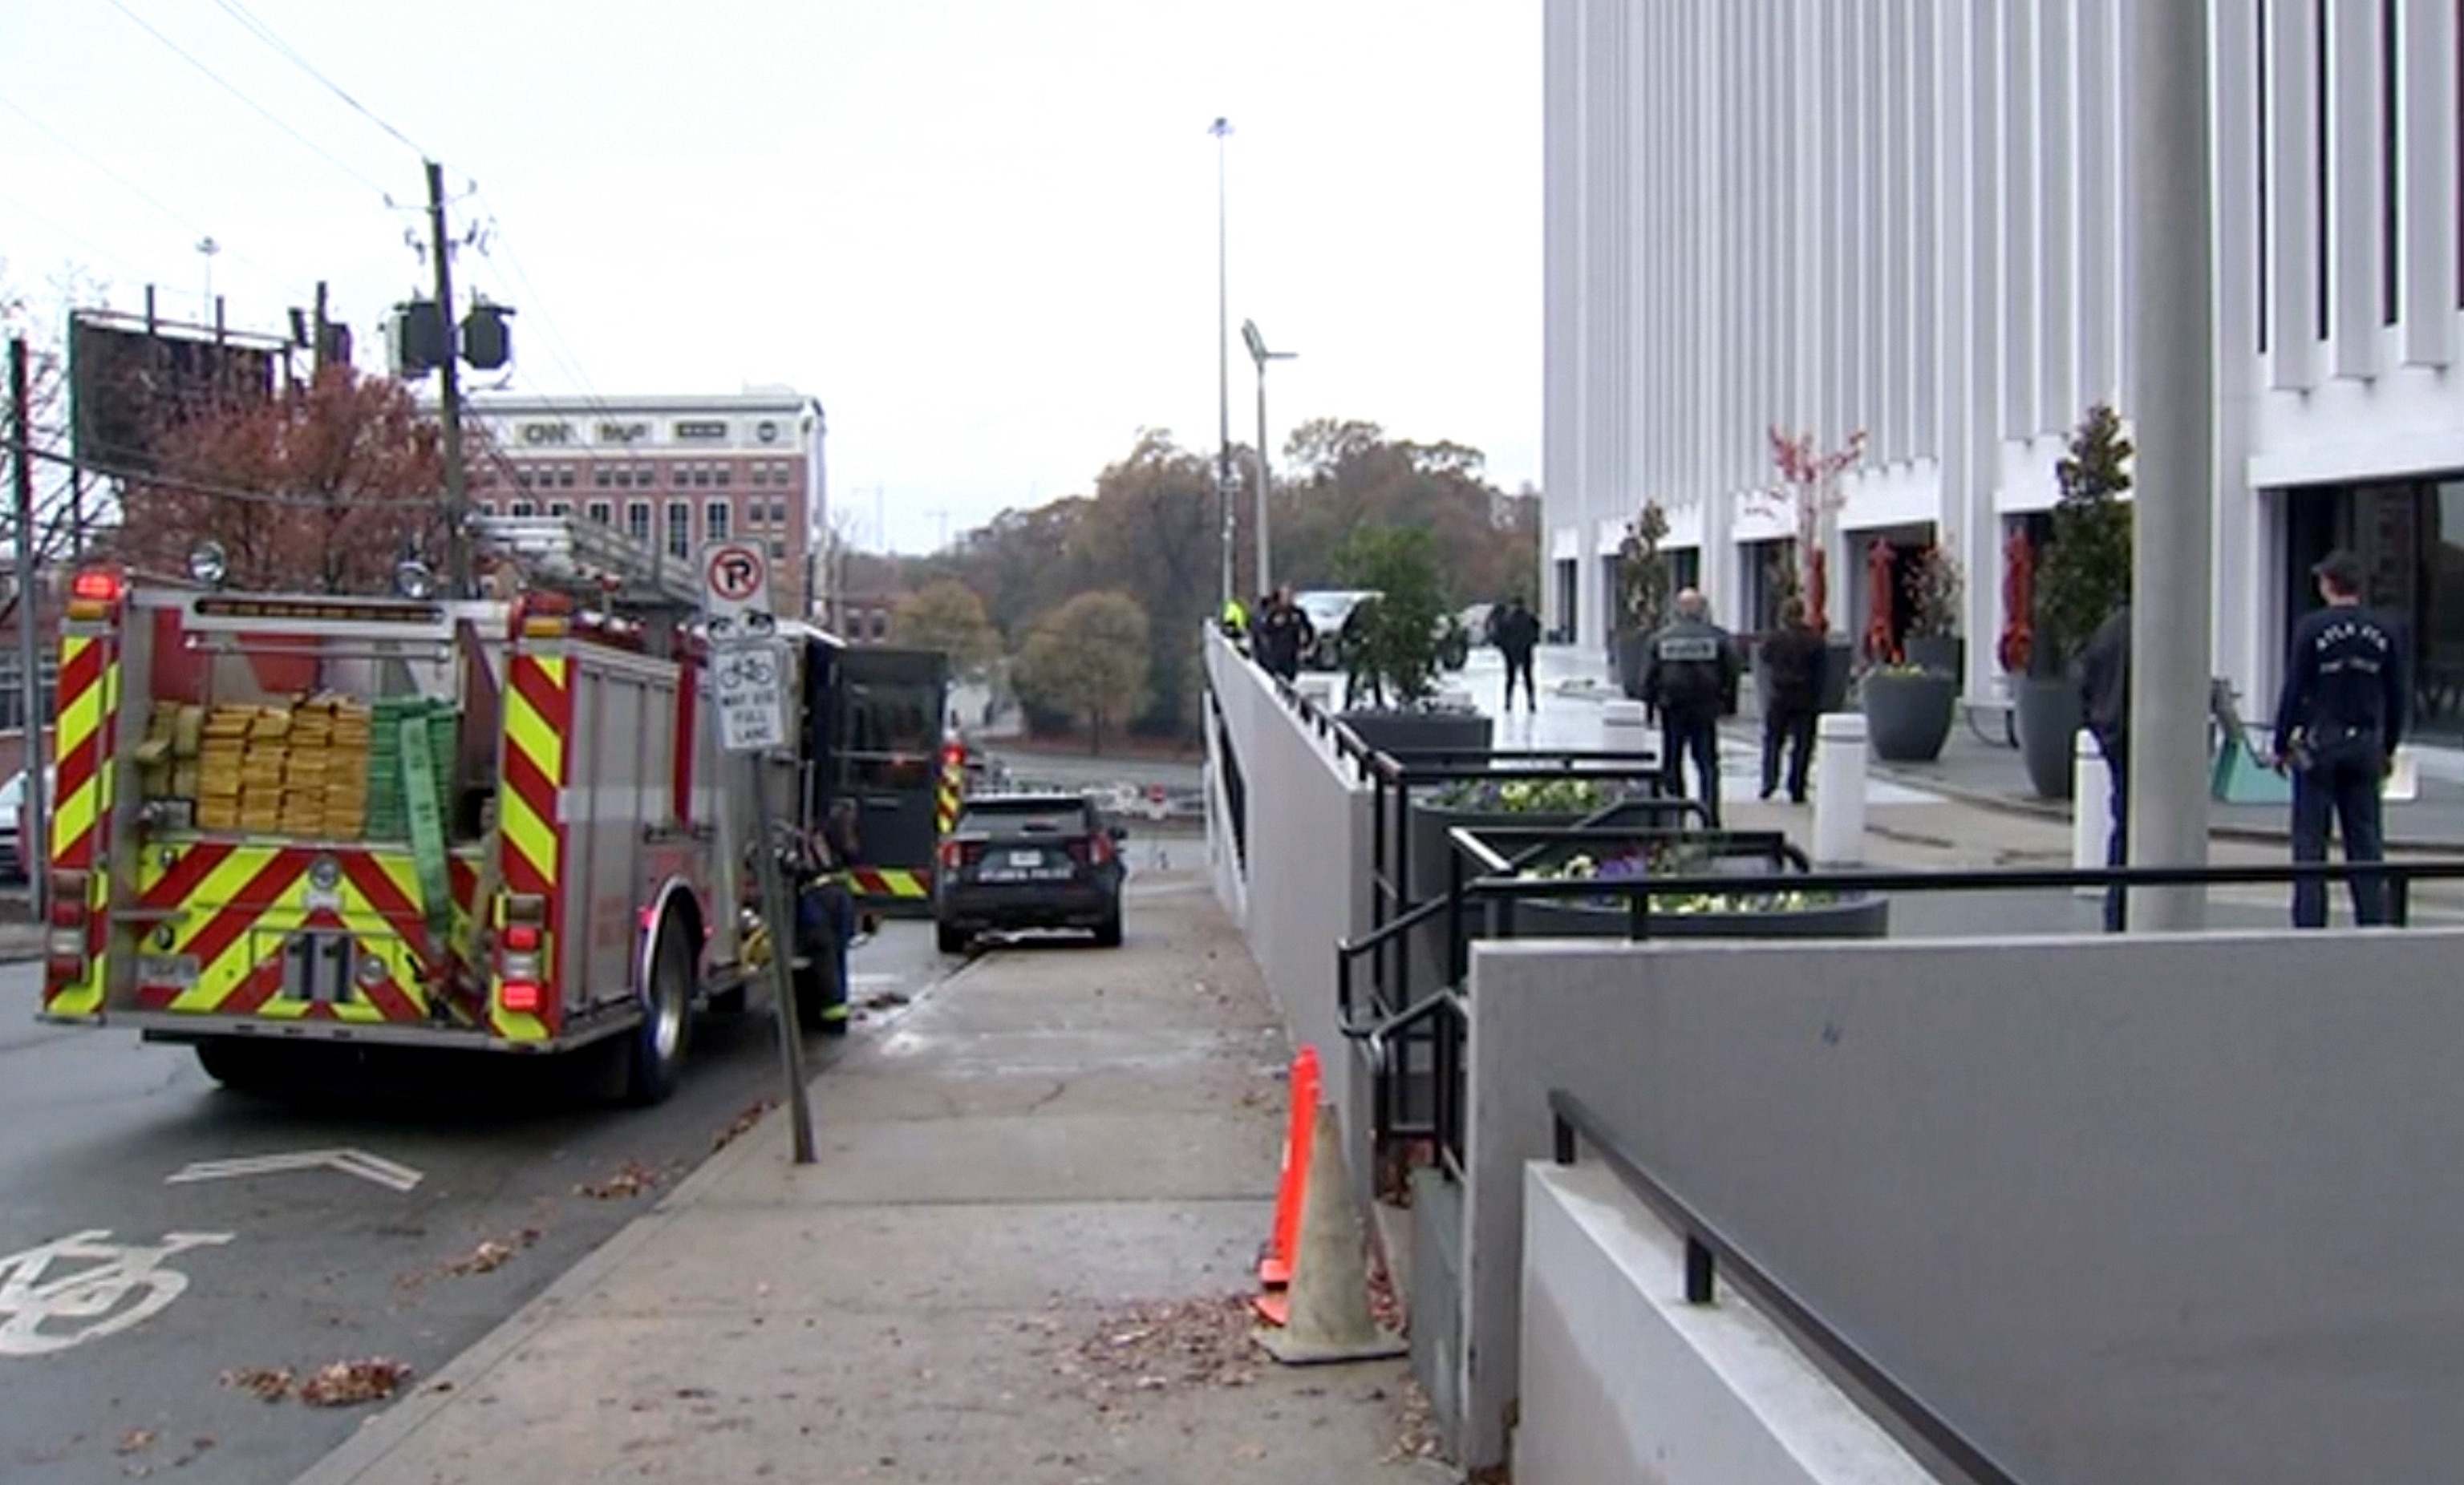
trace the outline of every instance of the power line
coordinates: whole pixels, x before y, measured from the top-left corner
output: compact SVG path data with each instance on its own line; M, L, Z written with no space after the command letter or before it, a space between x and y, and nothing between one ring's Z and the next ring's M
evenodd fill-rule
M193 239L211 234L144 188L98 159L65 136L5 97L0 97L0 106L6 108L80 161L108 177L179 227ZM231 257L287 294L292 284L281 275L243 254L232 252Z
M385 187L276 115L246 92L226 79L120 0L110 0L112 6L135 24L198 71L287 134L380 195L385 196Z
M12 192L0 191L0 197L31 219L85 247L103 258L143 276L147 271L76 229L48 215Z
M304 72L347 105L423 159L431 157L400 130L368 108L329 77L237 0L214 0L215 4L262 42Z

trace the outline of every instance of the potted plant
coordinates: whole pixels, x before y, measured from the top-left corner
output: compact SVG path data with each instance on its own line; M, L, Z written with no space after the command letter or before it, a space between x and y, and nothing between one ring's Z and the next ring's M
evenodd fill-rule
M1683 836L1639 835L1632 843L1585 844L1521 872L1528 879L1608 883L1648 876L1735 877L1736 889L1652 900L1650 934L1655 937L1792 938L1880 938L1888 933L1888 898L1869 892L1813 891L1789 885L1790 876L1803 869L1802 861L1776 832ZM1626 937L1631 920L1627 899L1618 893L1603 892L1595 896L1524 903L1515 909L1515 932L1522 937Z
M1931 762L1939 756L1954 718L1958 681L1950 671L1902 661L1877 666L1867 670L1859 685L1860 707L1867 720L1869 745L1876 758L1891 762Z
M1415 527L1364 526L1355 530L1334 556L1336 572L1348 585L1378 595L1363 601L1347 620L1339 650L1352 679L1367 685L1373 705L1349 708L1338 715L1367 746L1388 752L1439 749L1472 752L1486 750L1491 738L1492 719L1466 705L1447 705L1439 698L1450 614L1440 566L1427 530Z
M1964 579L1957 558L1938 542L1927 547L1915 563L1908 585L1910 604L1909 621L1903 644L1903 659L1909 664L1943 672L1957 680L1965 675L1964 643L1958 632Z
M1659 546L1670 529L1663 509L1657 501L1645 501L1636 519L1628 523L1617 553L1617 609L1614 640L1614 656L1620 691L1630 699L1640 699L1647 639L1666 622L1672 581L1668 560Z
M2021 649L2026 670L2014 683L2018 731L2025 766L2035 793L2047 798L2068 798L2072 791L2074 737L2081 722L2075 667L2082 651L2105 617L2130 597L2133 508L2120 497L2133 483L2127 465L2135 450L2109 404L2092 405L2069 437L2066 454L2055 466L2061 493L2052 513L2050 535L2041 552L2034 553L2032 630Z
M1767 431L1780 486L1754 498L1784 510L1793 523L1793 538L1771 572L1773 604L1794 595L1804 601L1808 625L1825 636L1827 648L1820 710L1833 712L1843 707L1855 656L1854 645L1843 636L1833 635L1829 622L1827 547L1833 518L1846 499L1838 482L1862 459L1867 435L1859 429L1830 453L1818 451L1812 433L1788 434L1775 426ZM1756 663L1758 693L1765 687Z

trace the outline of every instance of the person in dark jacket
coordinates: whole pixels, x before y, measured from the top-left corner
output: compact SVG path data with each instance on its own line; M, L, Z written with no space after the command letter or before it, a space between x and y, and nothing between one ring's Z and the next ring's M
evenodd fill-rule
M1529 710L1536 713L1536 694L1533 678L1533 657L1541 637L1540 623L1518 594L1490 623L1491 640L1502 655L1506 665L1505 710L1511 712L1517 678L1521 679Z
M1701 799L1710 825L1720 824L1717 721L1735 711L1740 666L1733 637L1709 620L1707 600L1691 587L1676 595L1676 619L1649 639L1641 699L1659 710L1662 720L1663 762L1670 795L1683 797L1683 759L1692 757L1701 787Z
M1302 657L1315 641L1315 630L1307 614L1296 605L1289 583L1280 586L1271 600L1252 621L1252 652L1258 664L1269 673L1288 682L1297 679Z
M2292 772L2292 853L2296 863L2325 861L2330 812L2338 822L2347 862L2376 862L2384 859L2380 791L2408 721L2409 682L2403 647L2390 625L2362 606L2363 568L2355 555L2338 549L2313 568L2325 607L2303 617L2294 629L2274 726L2275 767ZM2293 919L2296 928L2323 928L2326 921L2325 882L2315 879L2294 884ZM2387 922L2383 882L2355 879L2349 883L2357 924L2370 925Z
M1783 748L1788 755L1787 783L1791 802L1804 804L1828 647L1823 637L1807 628L1804 601L1793 595L1782 601L1777 614L1777 627L1762 642L1760 655L1769 686L1764 721L1760 798L1769 800L1779 787Z
M2082 657L2079 695L2083 724L2092 734L2106 764L2109 780L2109 819L2106 863L2114 867L2126 863L2126 832L2128 790L2131 622L2129 605L2125 602L2105 620L2093 636ZM2107 932L2123 931L2127 892L2117 884L2106 889L2102 923Z

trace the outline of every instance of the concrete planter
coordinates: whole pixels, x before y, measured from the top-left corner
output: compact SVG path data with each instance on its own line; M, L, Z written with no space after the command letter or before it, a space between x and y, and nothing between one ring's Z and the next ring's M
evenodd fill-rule
M1931 635L1908 638L1903 644L1904 659L1908 664L1951 676L1955 682L1965 675L1965 644L1961 637L1954 635Z
M1859 893L1792 910L1695 912L1654 911L1649 927L1652 938L1882 938L1888 934L1888 898L1879 895ZM1626 937L1630 919L1626 907L1573 902L1524 902L1515 908L1514 929L1516 937Z
M1648 637L1639 632L1621 632L1616 636L1613 651L1613 659L1617 680L1621 694L1628 699L1640 700L1642 696L1642 682Z
M1335 719L1353 730L1364 745L1375 751L1397 753L1424 750L1442 750L1466 753L1488 751L1492 740L1494 719L1476 711L1347 710Z
M1876 757L1890 762L1931 762L1939 756L1954 717L1957 684L1951 673L1929 671L1909 674L1878 670L1867 673L1860 686L1861 708L1867 720L1869 742Z
M2082 721L2077 685L2065 677L2015 677L2013 687L2016 722L2023 760L2033 790L2046 799L2069 799L2073 792L2074 737Z

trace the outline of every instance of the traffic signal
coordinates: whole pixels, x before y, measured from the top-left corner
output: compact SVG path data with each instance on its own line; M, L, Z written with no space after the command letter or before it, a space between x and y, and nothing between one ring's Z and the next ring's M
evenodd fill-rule
M462 360L477 370L497 370L510 361L510 319L516 312L509 306L481 302L472 309L460 324Z
M451 351L450 326L435 301L414 300L396 305L387 322L390 360L394 374L405 379L416 379L441 367Z

